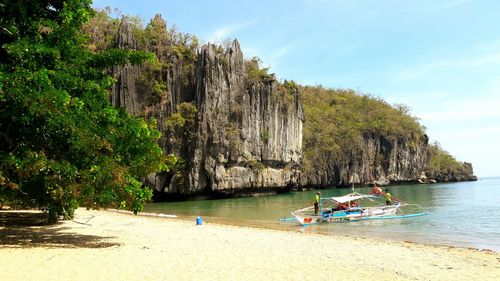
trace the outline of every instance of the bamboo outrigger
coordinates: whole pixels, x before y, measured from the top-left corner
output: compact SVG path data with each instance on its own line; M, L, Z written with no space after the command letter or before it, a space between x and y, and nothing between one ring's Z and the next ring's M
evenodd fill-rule
M398 201L394 204L386 205L383 197L352 192L352 193L338 197L325 197L320 199L320 205L319 212L315 215L313 206L302 208L290 213L303 225L318 224L322 223L339 222L367 220L382 219L398 219L416 217L430 214L426 211L418 204L409 204L404 202ZM421 208L423 212L409 213L403 212L402 207L415 206Z

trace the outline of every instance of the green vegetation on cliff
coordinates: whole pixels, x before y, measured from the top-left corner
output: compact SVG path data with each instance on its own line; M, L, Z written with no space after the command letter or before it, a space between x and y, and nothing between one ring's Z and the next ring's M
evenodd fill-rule
M454 157L444 150L438 142L434 142L428 146L429 159L428 172L430 177L439 181L453 181L464 180L462 177L465 175L469 175L469 177L473 175L472 166L468 163L457 161Z
M80 34L82 26L93 14L90 0L68 0L64 1L4 1L0 7L0 205L4 203L47 209L51 220L57 220L60 216L71 218L76 207L82 205L91 208L107 207L126 208L137 213L151 196L151 190L142 186L141 179L150 173L164 169L162 152L157 144L160 134L154 127L154 122L147 123L142 119L131 116L123 110L112 107L109 102L109 90L114 81L106 72L111 66L129 63L136 64L152 59L148 53L109 49L109 37L105 36L99 41L93 41L92 48L85 47L85 38ZM109 29L115 26L113 21Z
M262 68L261 65L262 63L261 59L257 57L253 57L253 58L246 60L245 61L245 67L247 82L251 84L271 78L271 76L268 72L270 68Z
M304 169L306 174L331 168L337 160L361 153L361 147L364 135L381 136L388 140L402 139L411 142L419 139L425 134L424 129L418 122L416 118L408 114L408 109L403 106L393 107L380 98L359 94L352 90L336 89L326 89L320 86L314 87L307 86L301 88L305 119L303 140Z
M381 175L386 173L389 165L398 166L395 162L404 160L389 159L393 146L403 147L407 153L412 154L419 152L419 158L423 160L412 166L412 171L417 169L424 171L428 163L432 166L429 170L432 174L438 174L437 170L446 171L457 171L456 165L450 163L437 166L433 166L440 154L429 153L429 162L425 161L427 137L423 128L405 105L391 105L380 98L362 94L346 89L326 89L320 86L315 87L298 85L293 81L276 81L274 74L269 74L269 68L261 67L262 61L257 57L244 60L246 85L249 90L264 85L273 85L272 98L289 105L293 103L295 96L300 92L302 97L305 121L303 131L303 156L304 171L306 175L313 173L330 181L343 169L365 178L360 180L366 182L368 174L378 169ZM195 36L178 32L175 28L167 29L165 22L158 15L143 28L141 18L125 17L132 26L138 49L151 51L155 53L158 60L154 63L143 65L138 83L139 91L153 97L152 102L162 98L171 90L166 87L165 73L174 70L178 72L183 86L188 87L193 76L197 57L198 40ZM88 28L84 30L90 35L92 44L88 47L109 45L109 32L116 29L119 23L109 17L109 9L100 12L92 22L100 28ZM231 107L230 119L225 126L232 150L237 150L241 143L240 136L241 129L238 121L241 117L242 109L238 103ZM164 132L171 141L170 145L177 151L186 151L183 131L170 129ZM366 145L369 140L381 141L384 147L367 163L368 169L360 170L361 162L366 161L367 153ZM231 46L231 40L224 40L223 45L215 48L216 56L227 68L226 53ZM166 125L175 125L177 121L181 121L179 112L174 112L167 121ZM262 141L267 144L271 136L269 130L263 128L260 133ZM411 176L416 180L420 172L414 172ZM357 164L358 171L349 170ZM406 161L413 156L407 154ZM103 30L100 34L93 30Z

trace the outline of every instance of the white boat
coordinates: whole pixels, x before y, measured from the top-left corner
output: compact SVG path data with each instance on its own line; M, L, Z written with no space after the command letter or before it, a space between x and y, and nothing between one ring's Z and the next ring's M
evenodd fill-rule
M408 204L403 202L397 201L393 204L389 205L385 205L385 198L377 196L357 193L352 193L338 197L326 197L320 198L319 214L314 214L314 205L299 209L291 213L302 225L318 224L323 223L356 221L374 219L395 219L415 217L430 214L425 211L414 213L406 213L400 208L410 206L416 206L424 210L420 205L414 204Z

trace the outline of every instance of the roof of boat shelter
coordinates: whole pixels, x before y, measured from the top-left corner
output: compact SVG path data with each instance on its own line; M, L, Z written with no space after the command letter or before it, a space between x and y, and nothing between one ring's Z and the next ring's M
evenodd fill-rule
M362 199L367 198L377 198L376 196L370 195L359 194L355 195L349 194L348 195L337 197L326 197L321 199L326 200L331 200L340 203L344 203L348 202Z

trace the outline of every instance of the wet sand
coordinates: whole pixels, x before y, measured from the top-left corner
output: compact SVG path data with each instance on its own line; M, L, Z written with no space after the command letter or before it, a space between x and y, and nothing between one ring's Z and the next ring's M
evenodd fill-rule
M337 280L341 279L364 280L500 280L500 254L496 252L372 239L345 237L239 226L224 225L205 221L202 226L196 226L194 221L133 215L108 211L91 211L78 208L74 221L64 221L52 226L14 226L0 227L0 275L2 280Z

